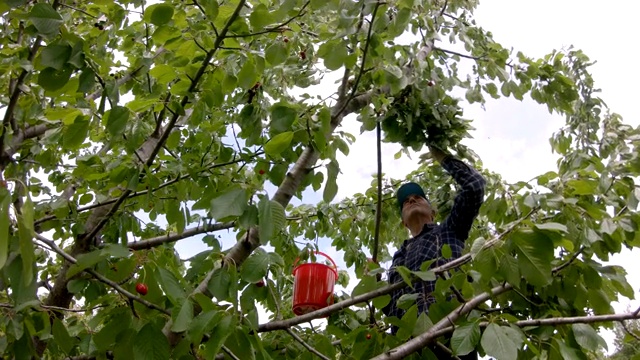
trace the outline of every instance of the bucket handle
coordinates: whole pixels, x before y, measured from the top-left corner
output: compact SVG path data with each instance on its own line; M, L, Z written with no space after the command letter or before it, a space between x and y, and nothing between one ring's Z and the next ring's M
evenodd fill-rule
M326 254L322 252L318 251L314 251L315 254L317 254L321 255L325 257L331 262L333 266L332 270L333 270L337 278L338 275L337 270L337 266L333 259ZM299 257L297 257L293 264L294 270L300 258Z

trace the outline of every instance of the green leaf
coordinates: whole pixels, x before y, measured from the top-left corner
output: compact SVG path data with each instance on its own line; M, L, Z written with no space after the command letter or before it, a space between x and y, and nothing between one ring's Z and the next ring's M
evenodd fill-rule
M272 203L269 198L265 196L260 201L258 205L259 213L259 235L261 244L266 244L271 238L273 234L274 229L272 217L272 211L271 207Z
M156 79L159 84L167 84L172 81L177 77L177 73L174 67L166 64L156 64L150 71L149 69L149 74ZM157 99L148 99L156 103Z
M29 16L29 20L33 23L39 34L46 35L53 35L57 33L63 22L63 20L59 13L50 5L46 3L36 3L31 9Z
M238 86L245 90L252 88L255 84L258 78L258 73L255 66L254 62L249 57L244 63L242 67L237 76L238 80Z
M202 338L205 332L208 331L208 328L211 323L218 323L225 313L212 310L201 312L198 316L197 315L194 319L189 325L188 335L190 340L194 343L198 343L198 344L202 342Z
M247 206L249 196L246 190L243 189L236 186L233 186L228 188L218 196L211 200L211 216L217 220L232 216L241 216Z
M225 342L229 335L231 335L234 322L234 318L232 314L226 314L217 324L215 328L211 332L209 340L204 344L205 350L205 358L213 359L219 352L222 346Z
M502 327L491 322L487 327L482 335L481 342L482 347L489 356L493 356L498 360L512 360L517 358L517 348L516 346L501 328Z
M319 47L317 52L318 56L324 60L324 65L327 69L332 70L336 70L340 68L344 63L348 55L347 46L341 41L331 41L323 44Z
M486 242L486 238L480 237L473 241L471 248L470 253L472 259L475 259L478 254L483 248Z
M66 328L58 318L55 318L53 322L52 331L53 338L55 342L65 354L69 355L74 346L75 340L69 334Z
M0 269L2 269L6 263L8 256L10 240L9 232L10 226L9 209L11 201L11 197L10 194L5 186L1 186L0 189Z
M413 286L411 276L411 271L407 268L404 266L397 266L396 268L396 272L401 276L406 284L412 288L413 288Z
M447 244L444 244L442 247L441 251L442 255L445 259L448 259L452 257L452 251L451 247Z
M285 150L289 147L291 142L293 138L294 133L292 131L288 131L276 135L269 140L264 146L265 152L270 156L274 156L274 157L278 156Z
M387 294L373 299L372 302L373 306L377 309L381 309L387 306L391 300L391 296Z
M207 286L212 295L220 301L227 300L229 297L230 284L231 280L231 276L228 269L224 267L222 267L215 270L214 271L210 280Z
M264 4L258 4L254 9L249 17L249 19L251 26L254 30L260 30L266 26L274 22L273 16L269 12L267 8Z
M553 241L541 233L519 231L513 234L513 243L518 257L517 257L520 270L525 279L535 286L546 286L551 282L552 278L551 276L552 262L554 256L553 251Z
M163 334L162 330L153 323L149 322L135 335L134 348L135 359L154 360L165 360L170 358L170 349L167 337Z
M47 91L56 91L63 88L68 82L72 73L72 70L70 66L64 66L61 70L57 70L53 68L47 68L41 71L38 75L38 83L41 87Z
M100 250L95 250L88 253L78 255L76 258L77 262L69 267L67 274L67 279L71 279L72 277L86 269L95 265L100 261L104 259L105 257L104 253Z
M434 272L430 271L413 271L412 273L424 281L435 281L437 277L436 276Z
M209 21L215 21L218 14L219 7L218 0L201 0L200 5L204 8L205 12L204 10L206 16Z
M74 150L84 143L88 132L90 121L83 116L79 116L75 119L74 123L67 127L63 135L63 147L67 149Z
M45 47L42 51L40 57L40 64L44 67L49 67L53 68L57 70L62 70L65 64L69 60L72 51L72 47L67 44L54 44Z
M162 267L157 268L159 277L157 278L162 289L166 295L173 304L177 306L182 304L186 300L186 296L185 291L173 273L166 269Z
M194 315L193 312L193 305L189 299L186 299L181 306L180 310L175 318L171 327L171 331L176 332L182 332L187 330L193 320Z
M174 7L168 4L155 4L148 7L145 11L145 20L157 26L166 24L171 21L174 13Z
M106 127L108 131L111 135L115 137L121 135L125 130L128 121L130 116L130 111L127 107L121 106L114 106L113 108L105 112L106 123Z
M601 345L606 348L607 346L606 342L600 337L594 328L587 324L575 323L577 324L572 324L572 331L577 343L583 348L590 351L597 351Z
M566 226L566 225L558 223L550 222L548 223L540 224L536 224L535 227L541 230L559 231L567 234L568 230Z
M327 181L323 193L323 200L329 204L335 197L338 191L337 176L339 172L339 168L338 163L333 159L327 166Z
M271 218L273 223L273 227L274 231L278 232L285 228L286 222L286 217L285 208L279 203L275 201L271 200Z
M474 322L475 323L466 324L455 328L451 338L451 346L454 354L458 356L468 354L473 351L479 342L481 337L480 327L478 323Z
M22 278L24 285L29 285L34 278L33 267L35 260L35 251L33 241L34 233L34 206L29 194L28 193L21 209L21 214L18 215L18 228L19 240L20 254L22 258L23 271Z
M272 131L276 133L283 133L290 130L293 124L297 118L297 111L293 108L286 102L275 103L270 109L271 115L271 121L270 126Z
M256 249L245 261L241 266L240 275L242 279L250 283L255 283L262 279L266 276L269 267L270 261L270 257L264 250L260 249Z
M265 51L265 57L267 61L273 66L275 66L284 63L288 56L288 51L284 45L278 42L268 46Z

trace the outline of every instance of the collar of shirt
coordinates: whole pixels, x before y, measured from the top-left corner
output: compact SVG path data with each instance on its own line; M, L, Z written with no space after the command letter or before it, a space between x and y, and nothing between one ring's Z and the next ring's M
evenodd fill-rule
M439 224L433 223L428 223L424 225L422 230L421 231L418 235L408 239L404 241L401 247L402 248L404 248L411 243L417 239L421 238L426 235L432 232L438 225Z

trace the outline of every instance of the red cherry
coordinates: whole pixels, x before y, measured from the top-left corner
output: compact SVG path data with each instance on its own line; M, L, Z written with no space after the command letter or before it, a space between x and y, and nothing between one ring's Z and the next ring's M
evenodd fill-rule
M136 286L136 290L139 294L143 295L143 296L147 294L148 290L148 288L146 284L142 283L137 283Z
M301 51L299 54L300 58L303 60L307 59L306 58L306 54L305 51Z
M435 85L435 82L432 80L431 80L427 83L428 87L429 85L430 87Z
M265 284L264 280L261 280L259 281L255 284L257 287L264 287L265 285Z
M284 37L283 41L286 43L290 42L288 41L290 40L286 37Z
M369 332L367 335L366 333L366 339L369 340L370 340L372 336L371 335Z
M259 172L260 175L264 175L265 174L265 170L264 169L260 169Z

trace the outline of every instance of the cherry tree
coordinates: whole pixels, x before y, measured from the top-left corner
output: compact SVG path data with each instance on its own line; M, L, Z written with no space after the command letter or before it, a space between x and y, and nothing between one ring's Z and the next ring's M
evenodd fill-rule
M205 0L147 2L143 0L59 1L8 0L0 4L0 90L0 312L0 352L16 358L101 358L358 359L426 358L445 336L452 336L447 350L458 356L475 350L498 359L584 359L607 346L595 329L640 316L640 309L615 314L610 302L635 296L622 267L605 264L611 255L640 245L637 208L640 196L634 179L640 174L639 129L627 125L599 99L588 56L577 49L552 50L540 60L501 45L472 17L477 1ZM378 264L390 259L389 246L398 246L407 236L394 225L400 223L393 191L401 181L414 180L427 187L442 219L450 209L457 189L449 176L428 155L425 144L441 147L479 168L487 180L486 199L469 238L465 255L435 269L427 263L416 273L400 267L404 282L388 285ZM474 122L464 118L464 106L502 97L530 98L566 119L550 139L550 147L560 156L556 170L538 176L531 182L507 183L460 142L472 134ZM401 143L398 159L412 151L425 154L405 180L387 177L380 166L370 188L338 202L339 152L346 156L357 137L340 128L346 121L361 123L361 132L375 134L380 142ZM352 292L337 294L335 304L297 317L291 310L292 268L297 259L317 249L314 238L328 238L356 277L340 272L339 285L356 284ZM427 314L418 314L413 296L401 297L399 306L407 310L401 319L386 317L379 310L388 304L392 290L437 278L436 301ZM196 238L208 245L208 250L183 260L174 249L177 241ZM304 92L332 72L342 79L323 96L315 97ZM222 249L220 232L224 230L236 234L236 245ZM322 193L322 202L307 202L302 195L306 188ZM271 319L260 324L257 305L267 310ZM318 330L305 324L324 317L327 325ZM394 336L386 330L393 324L400 328ZM470 76L459 69L471 64Z

